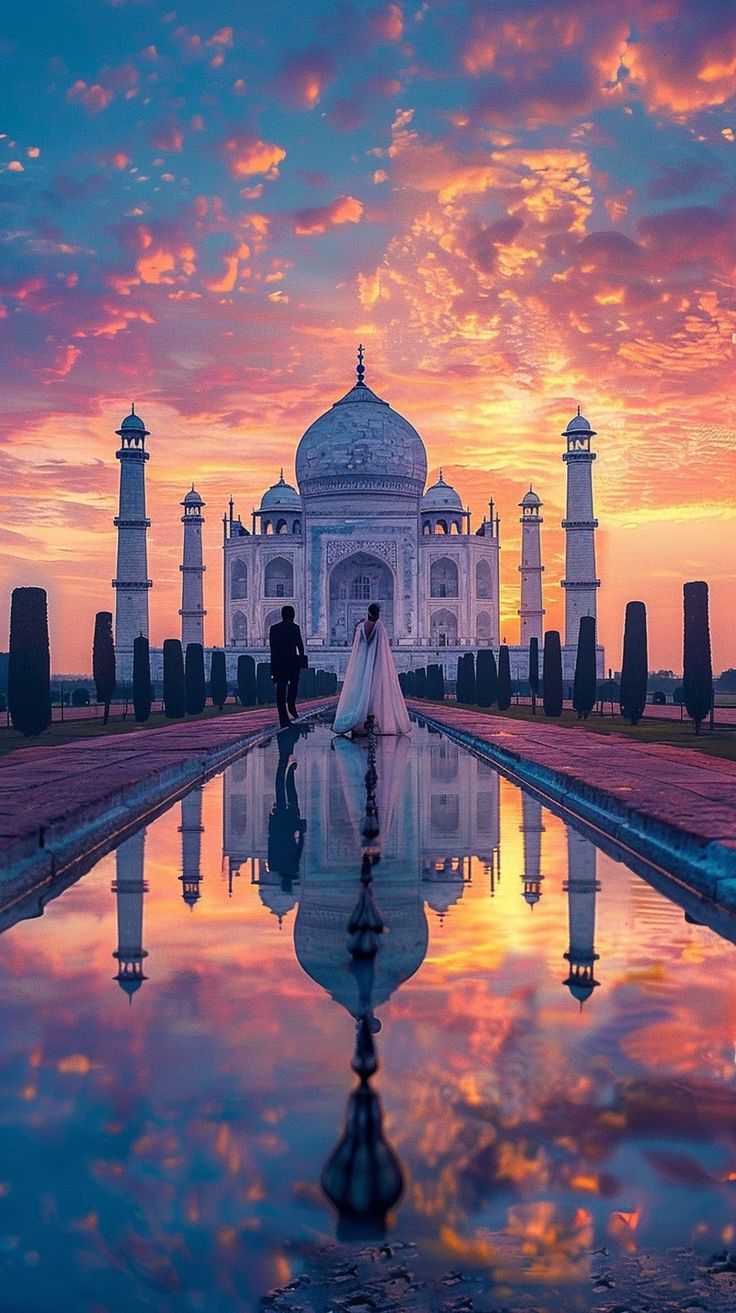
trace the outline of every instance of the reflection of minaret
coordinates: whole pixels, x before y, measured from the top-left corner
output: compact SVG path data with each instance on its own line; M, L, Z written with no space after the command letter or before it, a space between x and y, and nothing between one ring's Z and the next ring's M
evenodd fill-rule
M540 512L542 502L531 486L519 505L522 510L521 562L518 568L521 575L520 606L520 645L528 649L530 638L536 637L541 647L543 639L543 618L545 614L542 603L542 574L544 570L541 560L540 526L543 522Z
M200 885L201 879L200 864L201 836L203 829L201 822L202 814L202 800L203 786L199 785L193 789L181 800L181 824L178 831L182 836L182 874L179 878L182 883L182 897L191 909L200 898Z
M203 575L206 568L202 560L202 527L204 520L202 509L205 504L193 485L181 504L185 510L181 520L184 526L183 545L183 561L180 567L182 574L182 606L179 613L181 617L181 639L184 650L189 643L204 643L204 616Z
M596 895L600 887L596 879L596 850L593 844L569 826L567 831L568 853L568 880L563 887L568 892L569 934L569 951L564 955L569 964L568 978L562 983L567 985L572 995L582 1004L599 984L594 977L594 963L599 959L594 949L595 933L595 911Z
M544 878L540 872L541 844L541 835L544 831L541 812L541 804L525 791L522 795L522 822L520 829L523 835L524 865L524 872L521 877L523 884L523 896L531 909L541 898L541 883Z
M112 954L118 961L118 975L114 977L129 996L138 990L145 977L143 973L143 961L147 954L142 945L143 896L147 889L144 879L144 858L145 830L142 829L118 846L116 853L116 879L112 885L112 892L116 894L118 934L118 949Z

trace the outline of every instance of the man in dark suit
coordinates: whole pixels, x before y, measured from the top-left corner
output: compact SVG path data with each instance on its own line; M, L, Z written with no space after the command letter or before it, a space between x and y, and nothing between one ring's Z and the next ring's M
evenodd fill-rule
M300 629L294 622L294 608L287 604L281 610L282 622L270 626L269 637L271 660L271 679L276 683L276 698L280 724L282 728L287 726L298 717L296 702L300 670L306 663L304 655L304 646Z

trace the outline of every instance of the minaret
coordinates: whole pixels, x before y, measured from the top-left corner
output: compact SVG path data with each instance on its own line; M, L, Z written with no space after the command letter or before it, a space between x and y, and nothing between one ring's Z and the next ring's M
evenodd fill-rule
M202 798L203 786L199 785L190 791L181 801L181 824L178 831L182 836L182 874L179 878L182 883L182 897L191 910L200 898L200 883L202 878L200 868L201 836L204 831L202 824Z
M523 884L523 896L531 909L541 899L541 883L544 877L540 872L541 852L541 835L545 828L542 823L541 804L528 793L522 792L522 822L520 829L523 836L524 872L521 877Z
M179 612L181 619L182 646L185 650L188 643L204 643L204 621L203 576L205 569L202 558L202 526L205 520L201 512L205 504L193 485L181 504L184 510L182 521L184 526L183 537L183 561L179 568L182 574L182 605Z
M565 577L560 585L566 590L565 623L565 646L577 647L580 617L585 616L596 618L596 591L600 586L595 567L595 533L598 523L593 514L592 463L597 457L589 445L595 433L578 407L577 415L571 419L563 435L567 441L567 449L562 458L567 465L567 489L566 518L561 522L566 534Z
M568 880L562 887L568 894L569 936L569 951L564 955L569 964L568 976L564 983L581 1005L599 984L594 977L594 963L599 959L594 947L595 935L595 913L596 895L600 888L596 878L596 848L590 841L569 826L567 831L568 853Z
M113 522L118 531L117 575L112 584L116 592L115 641L118 677L131 678L133 641L138 635L149 636L148 593L153 583L147 576L147 551L146 536L150 521L146 516L145 493L145 462L150 458L144 444L149 432L133 407L116 432L121 439L121 445L115 456L120 462L119 514Z
M114 978L131 998L146 978L143 972L143 960L148 955L142 944L143 896L148 889L144 879L144 857L145 829L141 829L117 847L116 854L116 879L111 886L117 902L118 948L112 955L118 960L118 974Z
M543 640L543 618L545 613L542 603L542 574L540 528L543 520L540 514L541 501L531 486L519 505L522 510L520 521L522 526L521 543L521 561L518 568L521 575L520 618L520 646L527 648L532 637L536 637L541 651Z

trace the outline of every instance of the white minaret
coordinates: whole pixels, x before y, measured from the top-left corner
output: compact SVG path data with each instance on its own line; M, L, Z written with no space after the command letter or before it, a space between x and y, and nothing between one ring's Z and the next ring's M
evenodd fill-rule
M596 591L600 586L595 567L595 533L598 523L593 514L592 463L597 457L590 447L590 441L595 434L578 406L578 414L571 419L563 435L567 441L567 449L562 458L567 465L567 491L566 518L561 522L566 534L565 577L560 585L566 590L565 621L565 645L574 648L578 643L579 623L581 616L596 616Z
M541 836L545 829L542 820L541 803L528 793L522 792L522 822L520 829L523 836L524 872L521 877L523 884L523 896L531 910L541 897L541 883L545 877L540 872L541 858Z
M596 879L596 848L590 841L569 826L567 832L568 854L568 880L562 887L568 894L569 936L569 951L564 955L569 964L568 976L564 983L581 1005L592 993L599 983L594 977L594 964L599 959L594 947L596 899L600 886Z
M142 948L143 898L147 888L144 878L144 858L145 830L141 829L118 846L115 856L116 862L116 879L112 886L112 892L116 894L118 934L118 947L113 956L118 960L118 974L115 978L131 999L146 978L143 972L143 962L148 953Z
M179 568L182 574L182 605L179 613L181 617L181 639L184 650L189 643L204 643L204 620L203 575L206 568L203 563L202 530L204 519L201 512L205 504L193 485L181 504L185 510L181 520L184 526L183 537L183 561Z
M518 568L521 575L520 606L520 645L527 649L531 638L536 637L541 651L543 640L543 618L545 613L542 603L542 573L540 527L543 522L540 512L542 502L531 486L519 505L522 510L520 521L522 526L521 541L521 561Z
M150 521L146 516L145 493L145 463L150 457L145 448L145 440L150 435L143 421L132 408L116 432L121 439L121 446L115 456L120 462L119 514L113 521L118 531L117 574L111 586L116 590L115 639L118 675L129 679L132 672L132 653L134 639L140 635L149 637L148 594L153 582L147 577L147 549L146 536Z
M202 824L202 800L203 786L199 785L190 791L181 801L181 824L178 829L182 837L182 874L179 878L182 883L182 897L191 910L200 898L201 871L200 867L201 845L201 836L205 830Z

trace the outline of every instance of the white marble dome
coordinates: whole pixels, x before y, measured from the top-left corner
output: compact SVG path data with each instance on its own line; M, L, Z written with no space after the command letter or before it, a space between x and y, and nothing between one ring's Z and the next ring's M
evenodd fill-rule
M421 500L421 511L426 512L444 511L448 509L455 510L463 510L462 501L456 490L444 481L442 470L440 470L438 480L435 484L428 488Z
M420 498L426 481L427 457L423 442L413 426L360 380L351 390L308 428L301 439L296 454L296 472L298 485L303 496L349 492L385 492Z
M284 480L283 470L282 469L279 481L268 489L263 495L260 505L260 509L270 509L277 508L295 510L301 510L301 498L295 488Z

